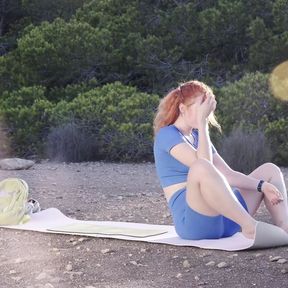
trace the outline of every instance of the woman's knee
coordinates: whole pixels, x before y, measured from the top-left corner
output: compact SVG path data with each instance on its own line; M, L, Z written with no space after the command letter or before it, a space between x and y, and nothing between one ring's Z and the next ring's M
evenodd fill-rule
M264 169L268 172L270 173L268 174L280 174L282 173L280 168L276 165L274 163L268 162L266 164L265 162L262 166L261 164L262 168L263 169Z
M214 172L215 168L212 164L212 163L205 159L197 159L192 165L189 170L188 177L188 179L192 177L199 177L208 176L212 174Z

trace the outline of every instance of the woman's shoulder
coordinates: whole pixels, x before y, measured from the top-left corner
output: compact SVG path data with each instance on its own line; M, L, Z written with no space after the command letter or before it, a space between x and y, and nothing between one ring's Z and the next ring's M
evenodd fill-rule
M162 137L168 135L174 134L175 132L178 133L178 132L177 128L173 125L167 125L169 126L165 126L161 128L160 128L156 135L156 137Z

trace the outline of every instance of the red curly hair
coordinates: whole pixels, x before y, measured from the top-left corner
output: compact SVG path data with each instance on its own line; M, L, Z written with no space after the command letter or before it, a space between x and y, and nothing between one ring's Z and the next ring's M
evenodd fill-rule
M197 96L199 92L204 94L204 100L206 94L210 93L214 94L211 88L202 82L196 80L192 80L182 84L175 89L171 91L163 98L161 100L159 104L157 112L155 116L153 125L154 131L154 136L158 132L160 128L173 124L179 116L180 113L179 108L180 103L187 103L187 99L188 100ZM221 131L221 128L215 117L214 113L209 114L209 124L216 127Z

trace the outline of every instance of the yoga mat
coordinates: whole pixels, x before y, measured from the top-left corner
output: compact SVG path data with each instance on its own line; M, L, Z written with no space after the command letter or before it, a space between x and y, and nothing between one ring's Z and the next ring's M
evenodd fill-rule
M256 240L248 239L239 232L230 237L218 239L200 240L185 240L178 237L173 226L169 225L157 225L126 222L100 221L85 221L73 219L66 216L56 208L49 208L32 215L29 222L21 225L7 226L0 226L4 228L12 229L36 231L46 233L52 233L78 235L89 237L108 238L135 241L139 241L180 246L190 246L208 249L213 249L229 251L236 251L248 249L257 249L274 247L288 245L288 234L281 229L273 225L261 222L258 222L256 229Z
M73 223L68 225L52 228L47 230L60 233L63 232L69 233L88 234L100 234L108 236L113 235L136 237L142 238L154 236L163 234L168 232L166 229L148 229L142 228L144 229L129 227L125 227L120 224L114 227L110 225L101 225L93 223Z

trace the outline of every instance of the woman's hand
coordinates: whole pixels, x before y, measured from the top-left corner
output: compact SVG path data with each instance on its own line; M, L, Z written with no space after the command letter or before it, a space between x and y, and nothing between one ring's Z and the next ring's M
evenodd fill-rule
M284 200L283 196L279 190L272 184L268 182L265 181L262 186L262 191L270 202L271 202L272 205L276 205L280 203Z
M205 97L204 102L202 97L199 97L198 101L196 103L198 106L196 112L197 110L197 120L199 124L203 123L204 121L206 122L209 115L215 110L216 106L217 103L213 94L207 94Z

